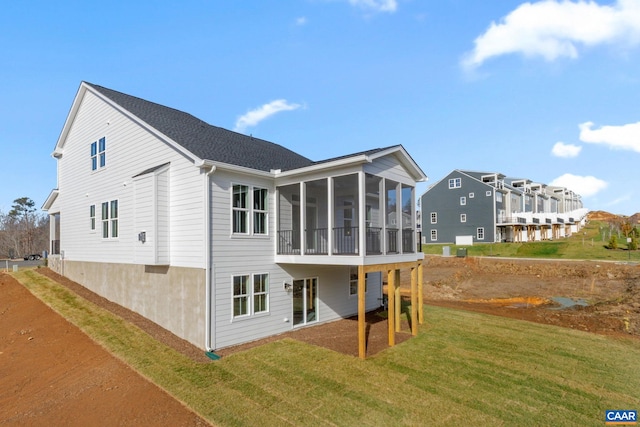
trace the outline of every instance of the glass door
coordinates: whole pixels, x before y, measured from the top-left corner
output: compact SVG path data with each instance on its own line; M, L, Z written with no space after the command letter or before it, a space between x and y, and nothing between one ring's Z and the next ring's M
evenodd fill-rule
M318 313L317 312L317 278L294 280L293 285L293 297L292 301L293 307L293 325L296 326L316 322Z

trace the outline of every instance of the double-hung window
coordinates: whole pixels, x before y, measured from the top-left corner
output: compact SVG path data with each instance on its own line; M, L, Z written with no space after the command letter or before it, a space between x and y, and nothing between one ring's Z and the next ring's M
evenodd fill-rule
M480 240L484 240L484 236L485 232L484 227L481 227L477 228L477 239Z
M246 185L234 184L232 191L232 233L249 235L251 229L253 235L264 235L268 234L268 190L263 188L254 187L250 187Z
M437 222L437 212L432 212L430 215L430 220L431 224L436 224Z
M242 275L233 276L233 317L240 317L269 312L269 275L265 273L264 274Z
M96 227L96 206L94 205L90 205L90 229L91 231L95 231Z
M435 229L431 229L430 232L431 237L431 241L436 241L438 240L437 235L437 230Z
M102 168L106 166L106 138L102 136L98 141L94 141L91 145L90 154L91 152L91 167L92 171Z
M465 223L467 219L467 218L466 214L460 214L460 221L461 223Z
M118 238L118 200L113 200L108 202L103 202L101 206L102 208L101 218L102 222L102 237L106 239L107 238Z
M465 204L466 206L466 197L462 196L461 198L460 196L460 205L464 206Z
M358 291L358 268L356 267L351 267L350 269L349 296L357 295ZM365 273L365 294L367 291L368 273Z
M254 221L253 226L253 233L261 235L267 234L268 205L268 190L263 188L253 188L253 217Z

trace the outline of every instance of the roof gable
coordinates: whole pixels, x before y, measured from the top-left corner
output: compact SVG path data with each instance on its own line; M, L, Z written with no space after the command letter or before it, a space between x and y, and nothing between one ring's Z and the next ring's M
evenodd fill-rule
M93 84L84 82L83 84L110 100L187 150L201 160L208 160L268 172L274 169L288 170L306 166L312 164L311 160L280 145L241 134L211 125L187 113L139 98Z

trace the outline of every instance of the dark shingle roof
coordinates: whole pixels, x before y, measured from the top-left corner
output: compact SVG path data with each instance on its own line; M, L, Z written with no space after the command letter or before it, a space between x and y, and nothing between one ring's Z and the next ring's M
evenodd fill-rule
M187 113L96 85L84 82L89 86L130 112L186 149L201 159L219 162L265 171L275 169L288 170L300 168L314 164L311 160L277 144L210 125L203 121Z

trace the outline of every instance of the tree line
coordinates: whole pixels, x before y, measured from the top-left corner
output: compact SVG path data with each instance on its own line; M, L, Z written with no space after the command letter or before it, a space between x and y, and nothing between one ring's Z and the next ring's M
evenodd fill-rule
M36 210L34 201L27 197L22 197L14 200L11 210L6 213L0 211L0 258L20 258L27 255L34 254L40 254L49 248L49 216Z

